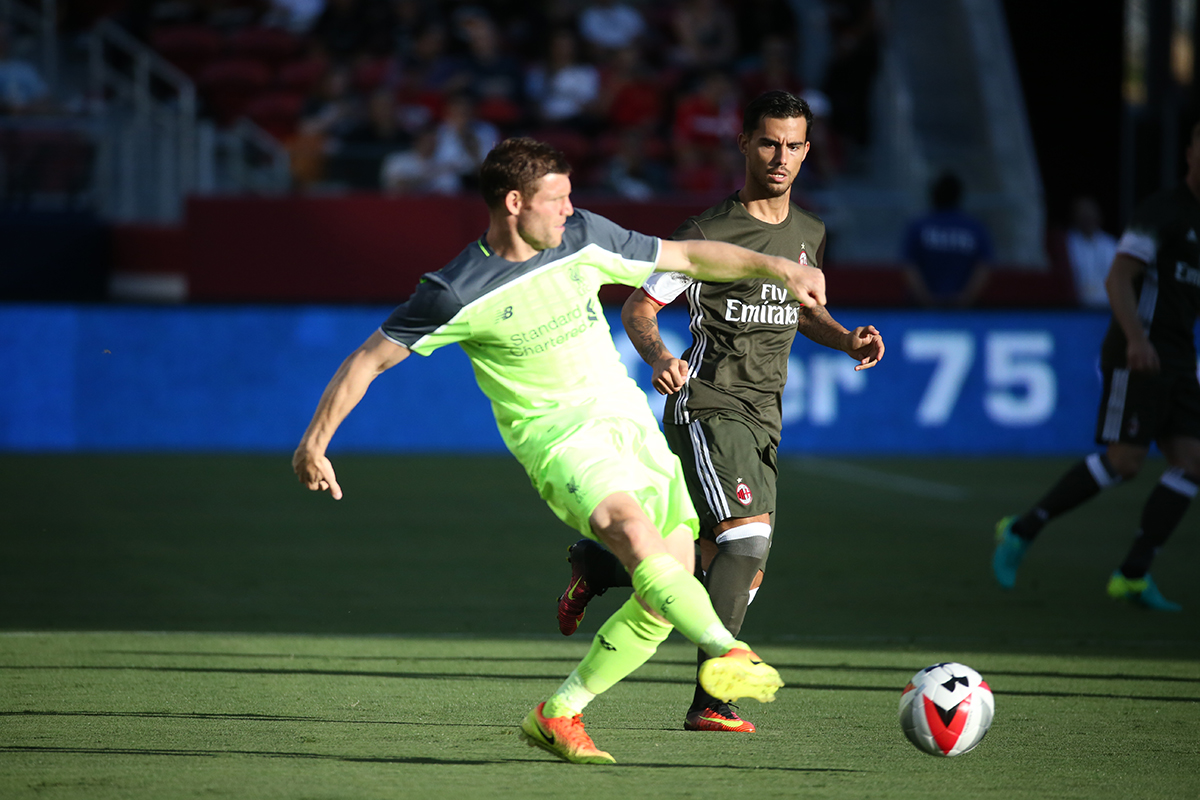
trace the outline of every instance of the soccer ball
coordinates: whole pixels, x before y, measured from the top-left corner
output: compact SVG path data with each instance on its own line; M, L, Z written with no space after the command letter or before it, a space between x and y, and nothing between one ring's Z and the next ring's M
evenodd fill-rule
M978 672L960 663L948 662L930 666L915 674L904 689L899 702L900 725L907 738L921 751L936 756L956 756L969 751L979 744L989 729L994 715L994 700L990 688Z

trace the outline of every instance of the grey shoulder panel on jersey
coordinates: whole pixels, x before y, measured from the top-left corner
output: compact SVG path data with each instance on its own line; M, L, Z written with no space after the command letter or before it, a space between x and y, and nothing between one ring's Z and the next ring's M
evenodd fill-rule
M567 219L562 242L558 247L538 252L534 257L523 262L513 262L494 255L488 250L483 237L471 243L441 270L425 274L413 295L394 310L381 327L382 332L393 340L408 346L447 323L466 306L542 266L565 259L593 244L630 260L653 262L657 254L657 239L625 229L602 217L582 209Z

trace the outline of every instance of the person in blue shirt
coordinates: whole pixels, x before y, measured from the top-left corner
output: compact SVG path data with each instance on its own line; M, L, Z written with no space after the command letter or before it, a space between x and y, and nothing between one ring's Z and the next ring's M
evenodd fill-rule
M963 183L953 172L945 172L933 184L931 190L932 212L910 222L904 236L902 256L905 263L905 274L912 295L917 304L927 308L967 308L974 305L986 284L989 265L993 257L991 238L983 223L960 209L963 195Z

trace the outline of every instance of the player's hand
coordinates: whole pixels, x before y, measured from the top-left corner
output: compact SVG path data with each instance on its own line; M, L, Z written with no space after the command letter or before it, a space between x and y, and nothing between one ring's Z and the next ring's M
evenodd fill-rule
M660 360L653 365L652 384L658 393L662 395L672 394L681 390L687 382L688 376L688 363L684 360L672 357L668 357Z
M1129 341L1126 352L1128 368L1132 371L1154 373L1158 373L1161 365L1156 349L1147 338L1143 338Z
M849 342L845 352L859 362L855 367L855 372L872 367L881 360L885 352L885 348L882 336L873 325L857 327L848 334Z
M788 268L786 286L793 298L806 307L821 306L826 305L825 282L824 272L817 268L788 262Z
M300 482L313 491L328 491L333 499L340 500L343 494L330 461L324 454L312 452L302 446L295 451L292 461L293 469Z

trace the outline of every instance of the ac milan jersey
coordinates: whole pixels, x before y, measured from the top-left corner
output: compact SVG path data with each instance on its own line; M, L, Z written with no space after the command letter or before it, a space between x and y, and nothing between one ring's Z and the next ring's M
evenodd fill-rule
M703 283L675 273L655 273L642 287L649 297L665 305L682 293L687 297L693 342L681 357L688 362L689 379L682 390L667 397L663 422L682 425L717 410L731 410L766 428L777 445L781 427L781 397L787 378L787 361L798 326L801 305L790 297L784 285L767 279L749 279L728 283ZM783 223L771 224L753 217L735 193L723 202L686 221L674 234L674 239L707 239L732 243L765 254L783 257L809 266L820 267L826 230L820 218L793 205Z

